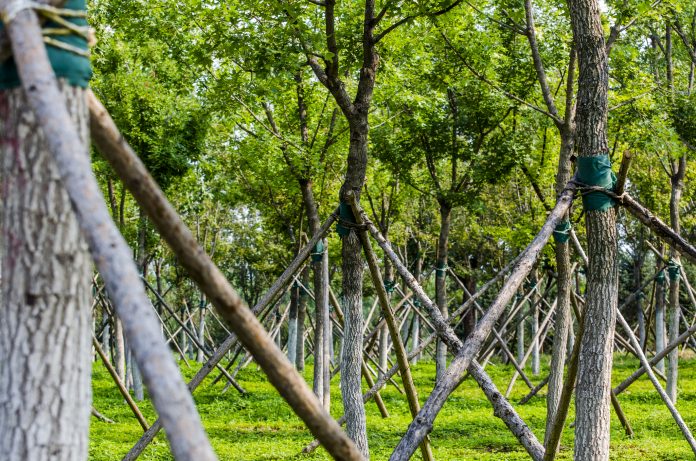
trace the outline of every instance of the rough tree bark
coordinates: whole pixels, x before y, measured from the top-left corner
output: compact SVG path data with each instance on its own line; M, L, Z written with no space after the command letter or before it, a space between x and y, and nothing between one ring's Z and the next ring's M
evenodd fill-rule
M307 302L308 296L301 288L299 291L298 311L297 318L297 339L296 360L295 365L298 372L302 373L305 369L305 321L307 313ZM309 267L305 267L301 274L302 283L306 286L309 284Z
M610 417L610 383L612 363L613 337L618 297L617 236L615 207L607 210L594 210L586 212L589 260L585 314L585 332L581 341L576 395L575 460L580 461L596 461L609 459ZM576 144L579 157L591 157L608 153L607 132L608 96L608 62L598 0L573 0L569 6L579 70L576 123Z
M661 276L656 279L655 284L655 344L656 354L658 354L664 350L666 342L665 335L666 331L665 326L665 275L663 271ZM664 373L665 369L664 360L661 360L657 363L656 368L659 372ZM656 264L660 265L659 260Z
M575 118L574 87L576 56L574 48L570 53L565 88L565 110L562 119L555 104L554 94L550 88L539 50L535 28L532 0L525 0L525 10L527 27L525 31L530 47L537 76L549 115L558 129L561 141L558 167L556 177L556 196L560 195L565 186L571 178L571 157L574 148L575 134ZM563 385L564 366L568 348L567 341L571 321L570 310L570 254L568 242L556 242L555 254L558 277L557 282L557 312L550 370L547 400L547 435L550 431L550 426L554 420Z
M39 125L27 102L24 91L20 88L0 92L0 151L2 155L2 306L0 310L0 398L0 458L7 460L87 460L88 428L91 405L91 291L91 265L87 247ZM81 155L88 157L88 114L84 90L61 83L62 94L81 141Z
M368 116L373 94L379 58L376 49L377 40L373 32L377 24L374 0L365 1L362 37L363 52L359 80L355 97L352 101L340 77L339 52L337 43L335 14L336 0L323 1L326 45L331 55L325 66L319 63L315 54L307 52L308 63L321 83L330 91L348 122L350 138L345 179L339 194L340 200L345 203L347 191L353 191L359 200L365 178L368 154ZM342 281L345 321L341 366L341 390L347 420L346 427L348 435L365 457L369 458L366 430L365 410L362 402L361 379L363 317L362 304L363 263L360 240L351 229L342 239Z
M440 229L437 249L435 286L436 294L436 302L444 319L448 317L447 302L447 275L448 253L448 242L450 230L452 208L444 199L440 201ZM446 368L447 350L446 344L440 339L438 339L436 349L436 380L442 376Z
M550 432L550 427L554 420L560 399L563 386L564 368L568 351L573 349L568 347L568 339L572 321L570 299L572 281L569 241L563 242L556 241L555 252L557 271L557 309L554 327L554 332L547 398L547 419L545 435ZM570 159L573 149L572 134L562 136L561 150L556 178L556 193L560 195L563 186L571 179L571 166ZM546 436L544 446L548 449Z
M669 293L668 324L668 341L673 342L679 335L679 323L681 312L679 300L680 278L679 266L681 261L678 250L672 247L671 253L672 265L669 269L670 280ZM678 234L680 233L680 204L686 171L686 155L672 162L671 192L670 203L670 223L673 230ZM668 354L666 394L675 405L677 401L677 390L679 349L676 348Z

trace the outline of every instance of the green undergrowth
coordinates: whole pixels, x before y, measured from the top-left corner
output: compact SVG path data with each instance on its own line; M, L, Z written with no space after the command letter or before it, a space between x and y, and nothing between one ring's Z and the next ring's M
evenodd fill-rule
M301 454L301 450L313 438L253 363L239 373L238 378L249 394L243 398L233 388L222 395L223 382L211 386L212 378L205 381L194 396L207 432L220 460L321 460L330 458L322 448L310 455ZM469 378L452 395L437 419L431 437L436 460L521 460L529 458L501 421L493 416L490 405L473 380ZM635 438L628 438L613 413L611 435L612 460L693 460L693 455L666 408L648 380L643 377L618 398L635 432ZM95 364L93 379L94 407L116 423L104 423L92 417L90 448L90 460L119 460L143 433L103 366ZM368 436L372 460L386 460L411 421L406 400L392 385L381 392L391 417L383 420L373 402L367 404ZM681 361L678 408L689 427L696 428L696 358ZM539 439L543 440L545 420L545 390L526 405L515 405L519 413ZM414 368L414 378L423 402L433 386L434 364L423 362ZM146 460L172 460L164 434L160 434L139 459ZM614 386L633 372L638 361L617 355L613 378ZM513 371L510 366L488 365L487 370L500 390L504 392ZM567 427L573 419L572 407L558 459L572 459L573 430ZM333 378L331 414L337 417L342 414L338 378ZM518 379L511 396L511 401L516 402L529 391L522 379ZM147 420L153 422L155 415L151 403L146 400L139 405ZM197 371L182 364L182 371L189 380ZM532 380L538 382L547 374L546 362L541 374ZM311 365L303 372L306 380L312 379Z

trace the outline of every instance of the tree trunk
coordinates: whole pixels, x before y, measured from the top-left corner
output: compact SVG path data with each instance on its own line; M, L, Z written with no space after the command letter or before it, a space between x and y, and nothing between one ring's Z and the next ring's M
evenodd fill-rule
M531 347L532 369L533 376L538 376L540 367L539 346L539 339L537 334L539 330L539 305L541 301L541 296L538 291L530 298L531 322L531 334L532 342ZM531 280L533 284L538 284L538 269L536 266L532 273Z
M666 342L665 337L666 330L665 327L665 276L664 272L656 279L655 292L655 344L656 354L659 354L665 347ZM665 369L664 360L660 360L655 367L659 372L664 373Z
M198 340L201 345L205 345L205 332L206 316L207 312L205 295L200 292L199 309L199 323L197 332ZM205 363L205 356L202 348L198 348L196 357L196 361L200 363Z
M350 229L347 235L342 238L342 282L345 322L341 369L341 390L346 418L346 427L347 433L365 457L369 459L365 410L362 400L361 380L363 316L362 295L364 262L362 256L362 247L359 239L354 230ZM348 206L346 194L351 189L358 200L364 183L367 163L367 140L368 130L366 107L353 120L349 120L350 132L350 144L345 181L340 192L341 202Z
M411 351L414 351L418 349L420 345L420 317L414 308L413 317L413 323L411 336L412 338L411 347ZM415 260L415 265L413 273L416 280L421 284L421 278L423 259L424 259L422 254L420 241L416 240L416 246L417 250ZM412 365L416 365L420 359L420 354L416 354L411 360Z
M555 252L557 271L557 308L554 329L554 335L547 396L547 419L544 446L548 449L546 436L550 433L556 414L562 391L564 379L564 369L568 351L573 349L568 344L569 333L571 325L571 311L570 300L572 277L571 271L569 241L563 242L556 241ZM556 179L556 193L560 194L571 177L571 157L573 149L573 134L567 130L562 132L560 156Z
M587 278L587 291L585 311L585 332L581 340L576 398L575 461L600 461L609 459L610 423L610 382L613 357L613 338L618 297L618 279L616 214L615 207L604 210L592 210L586 212L589 264ZM578 59L579 72L576 116L578 153L580 157L591 157L608 153L607 130L608 96L608 62L598 0L574 0L569 7Z
M436 280L435 285L437 306L442 314L443 318L448 318L447 295L447 286L448 240L450 231L451 217L451 206L443 200L440 203L440 229L438 243L436 263ZM440 379L446 368L447 356L447 346L438 337L436 349L436 379Z
M668 325L668 341L673 342L679 335L679 323L681 312L679 300L680 274L680 261L679 252L672 247L671 254L671 266L669 270L670 281L669 294ZM671 180L670 215L671 227L676 233L680 233L680 214L679 210L683 187L683 182L686 171L686 157L682 156L679 160L673 162L673 174ZM668 354L666 393L675 405L677 401L677 392L678 370L679 348L675 348Z
M147 219L144 211L141 207L139 211L138 247L138 257L137 261L141 277L145 280L147 276L148 257L147 256ZM142 376L135 360L130 360L129 366L130 366L132 381L132 385L134 393L134 397L136 401L142 401L144 398L144 394Z
M296 368L301 374L305 369L305 321L307 310L307 294L300 288L299 293L297 321L297 340L296 363L295 361ZM306 286L309 284L309 267L305 267L301 274L302 283Z
M122 321L116 316L114 316L114 323L115 327L114 336L114 365L120 380L125 383L126 368L125 361L126 355L124 334Z
M290 290L290 302L288 322L288 329L287 352L288 358L291 363L296 366L297 348L298 336L297 338L298 326L298 313L299 291L299 287L297 284L293 284Z
M322 286L323 291L322 296L323 300L321 304L323 312L322 313L323 343L323 406L329 412L331 404L331 389L330 391L332 341L333 341L329 308L329 268L328 239L323 239L324 249L321 264Z
M329 306L328 251L327 247L328 243L327 239L321 239L321 251L316 253L321 253L312 264L313 274L313 285L315 304L314 364L313 389L319 400L325 407L329 408L330 394L330 389L326 389L326 384L330 379L330 369L328 351L328 341ZM309 229L312 235L317 233L321 225L319 218L317 206L313 193L311 180L299 180L306 214L308 219Z
M111 320L109 315L105 308L102 305L102 317L103 319L102 323L104 326L102 331L101 342L102 350L107 351L107 360L109 360L108 356L108 352L111 346Z
M517 356L516 358L517 362L521 364L523 361L526 350L525 347L525 319L524 304L520 309L518 315L519 319L516 328L516 352Z
M387 323L385 321L380 330L380 335L379 339L380 343L379 356L379 362L381 370L379 372L380 377L390 368L388 364L388 359L389 341L390 337ZM385 256L383 261L384 273L383 279L385 284L385 286L394 282L394 270L391 261ZM386 239L388 234L388 228L381 227ZM388 298L391 299L391 287L387 291Z
M3 208L2 213L2 306L0 310L0 396L0 460L86 460L88 456L89 421L91 408L91 360L90 333L91 323L90 290L92 269L88 252L70 203L40 129L21 89L0 92L0 137L2 157ZM81 155L88 156L88 114L84 90L60 83L70 114L83 143Z

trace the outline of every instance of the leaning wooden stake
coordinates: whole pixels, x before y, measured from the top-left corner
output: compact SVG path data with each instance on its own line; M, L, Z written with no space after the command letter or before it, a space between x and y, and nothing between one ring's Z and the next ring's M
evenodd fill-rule
M486 336L480 339L476 351L473 351L464 370L453 385L449 393L460 383L467 371L471 374L484 391L486 396L494 408L494 414L502 419L533 459L540 460L543 456L543 448L534 435L507 400L502 396L481 367L474 362L474 357L478 352ZM370 220L356 202L353 207L357 210L368 229L405 282L427 309L437 334L457 357L467 352L467 342L463 343L454 333L448 322L437 307L425 293L423 289L396 254L389 243ZM510 279L517 280L517 285L500 307L496 318L491 321L486 334L493 328L495 322L526 275L534 261L528 262L528 258L523 257L519 261ZM432 426L432 422L441 406L432 415L427 430L409 439L408 451L395 458L394 452L391 459L407 459L411 457L416 448L424 439ZM563 205L556 208L563 208L561 215L553 214L542 230L542 234L548 230L544 244L550 237L553 228L572 201L572 194L569 190L567 195L563 195L560 200ZM424 422L424 411L427 407L423 407L409 427L409 431ZM541 244L538 249L532 251L534 259L545 245ZM481 321L485 323L493 307ZM478 329L468 338L475 337L480 328L480 323ZM526 268L527 272L520 272L521 266ZM436 390L442 379L436 383ZM509 280L504 289L510 284Z
M93 141L140 204L190 275L238 336L242 343L253 355L272 383L297 414L301 417L312 433L320 439L334 458L356 460L364 458L352 442L320 404L304 380L273 341L258 321L254 313L239 296L198 243L130 147L118 131L112 119L94 95L90 93L89 100ZM297 256L306 259L311 251L307 245ZM216 352L211 359L217 364L224 353L218 358ZM318 239L316 235L310 240L314 245ZM233 344L225 344L229 348Z
M14 58L29 102L44 133L58 170L97 268L106 282L107 290L124 325L124 329L138 365L142 371L154 404L164 423L174 456L178 459L214 460L216 457L203 429L192 399L173 359L159 332L157 321L148 306L148 300L141 283L129 248L112 221L95 178L91 172L90 158L84 154L76 128L70 123L66 123L70 118L48 58L36 14L28 8L31 3L19 4L6 0L1 0L0 9L5 15L13 7L13 16L3 18L11 41Z
M505 285L475 329L468 338L443 376L436 384L435 388L416 418L389 459L393 461L408 459L425 436L431 431L434 420L449 396L460 383L472 362L500 316L526 276L551 236L556 225L564 216L572 202L574 187L570 184L560 196L556 205L539 233L525 250L524 255L517 264ZM394 263L406 282L432 313L433 306L427 304L427 297L407 271L402 274L403 265ZM377 241L384 248L390 249L383 238ZM370 232L378 235L377 229L369 225ZM434 319L439 330L442 325Z
M509 403L502 395L485 372L475 360L469 370L469 371L482 389L494 408L494 415L501 418L526 448L534 460L539 460L543 455L543 448L529 428L524 423ZM367 402L377 394L378 390L382 388L390 378L399 371L399 365L396 364L378 379L374 386L363 395L363 403ZM438 333L432 333L420 343L418 347L409 353L408 358L410 360L419 355L436 339ZM464 304L449 316L447 322L451 324L466 310ZM319 441L315 440L303 449L303 453L310 453L319 446ZM508 265L497 275L492 280L499 280L513 265ZM486 283L471 299L476 299L491 285ZM345 415L337 420L340 425L345 424Z
M364 230L359 230L358 233L372 278L374 287L377 293L383 316L386 322L393 343L400 372L407 398L411 414L414 418L420 409L417 391L411 373L409 360L401 338L399 329L389 302L389 297L386 291L381 275L378 262L370 243L368 235ZM348 191L346 195L354 213L358 225L363 225L364 221L359 209L358 201L352 191ZM421 453L425 461L434 461L434 456L427 436L421 444Z
M626 332L633 346L637 353L642 366L646 369L650 380L665 404L668 408L678 426L696 456L696 441L676 408L659 382L642 350L638 341L633 331L620 312L618 312L617 319Z
M648 209L641 204L625 192L620 195L608 190L597 187L590 187L584 186L582 189L587 192L601 192L611 197L619 203L636 218L642 223L652 230L656 235L671 246L679 251L691 261L696 263L696 248L687 240L668 226Z
M132 398L130 394L121 381L116 371L109 361L107 357L95 337L93 335L92 340L93 346L100 357L105 367L111 376L125 400L143 429L145 431L149 430L149 425L140 411L136 403Z
M568 364L567 372L557 407L553 422L550 426L550 434L546 437L545 454L543 461L553 461L558 451L563 428L568 412L573 391L575 387L578 367L578 360L581 342L584 331L584 318L582 314L577 316L578 324L578 330L576 340ZM579 311L574 296L571 296L571 302L576 311Z

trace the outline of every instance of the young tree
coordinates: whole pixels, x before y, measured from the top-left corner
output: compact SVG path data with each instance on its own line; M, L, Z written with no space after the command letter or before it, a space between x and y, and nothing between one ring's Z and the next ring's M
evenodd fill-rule
M595 192L595 196L585 196L586 222L589 260L586 301L584 313L585 332L581 340L576 400L575 460L609 460L611 371L612 367L614 330L618 297L618 278L616 210L604 194ZM578 179L593 186L612 187L611 170L608 157L601 157L608 153L607 129L609 76L608 63L599 5L596 0L574 0L569 7L579 68L576 123L576 143L578 155Z

